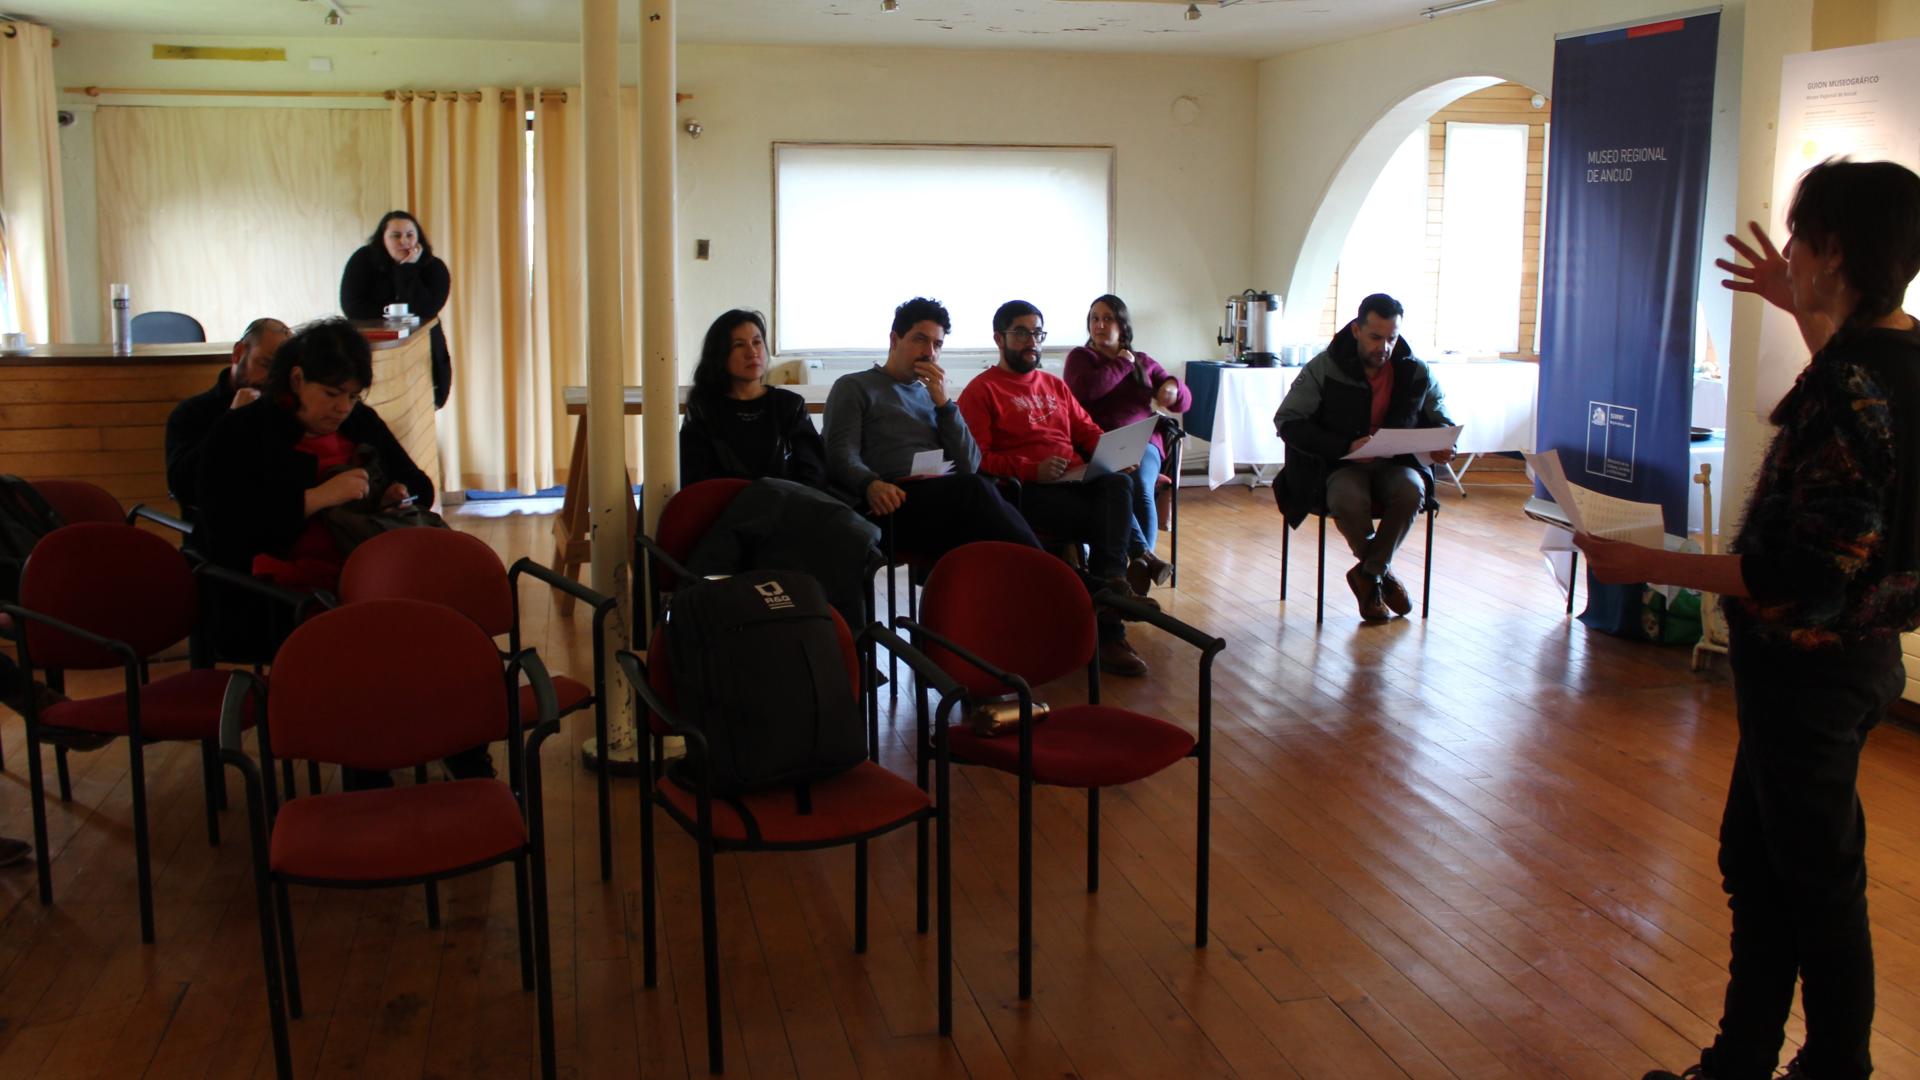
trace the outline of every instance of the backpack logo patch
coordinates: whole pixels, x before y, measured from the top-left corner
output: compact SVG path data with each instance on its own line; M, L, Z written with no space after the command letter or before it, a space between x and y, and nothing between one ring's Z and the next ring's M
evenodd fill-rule
M753 585L755 590L770 611L789 609L796 607L792 597L779 582L771 580Z

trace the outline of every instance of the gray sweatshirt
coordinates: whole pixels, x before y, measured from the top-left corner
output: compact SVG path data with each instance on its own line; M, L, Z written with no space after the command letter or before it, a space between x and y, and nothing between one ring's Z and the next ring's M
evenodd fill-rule
M834 383L826 405L825 426L829 479L837 486L860 495L874 479L893 481L908 474L914 453L940 449L957 474L971 474L977 469L981 454L952 398L936 409L926 388L918 379L900 383L878 365L870 370L843 376Z

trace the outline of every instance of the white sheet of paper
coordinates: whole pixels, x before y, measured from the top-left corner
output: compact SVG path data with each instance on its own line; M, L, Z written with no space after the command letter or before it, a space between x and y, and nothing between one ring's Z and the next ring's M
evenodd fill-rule
M953 463L944 459L944 450L935 450L917 452L912 458L908 475L913 476L941 476L950 473L954 468Z
M1384 428L1375 433L1361 448L1346 455L1343 460L1354 460L1392 457L1404 454L1425 453L1450 449L1455 445L1462 430L1460 426L1405 429Z
M1659 505L1635 502L1604 494L1573 484L1567 479L1557 451L1524 454L1534 472L1578 531L1609 539L1621 540L1659 550L1665 547L1664 515Z

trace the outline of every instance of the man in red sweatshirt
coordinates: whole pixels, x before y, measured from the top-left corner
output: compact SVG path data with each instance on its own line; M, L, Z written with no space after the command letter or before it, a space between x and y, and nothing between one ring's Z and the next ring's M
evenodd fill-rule
M1031 303L1016 299L1000 306L993 319L994 336L1001 362L970 381L958 400L959 410L981 452L980 472L1021 480L1020 510L1036 532L1088 546L1088 586L1157 606L1154 601L1136 595L1126 580L1132 481L1123 473L1110 473L1080 481L1061 481L1068 470L1089 460L1102 432L1059 377L1039 369L1045 335L1041 312ZM1146 676L1148 667L1128 643L1119 619L1101 616L1099 661L1103 670L1119 675Z

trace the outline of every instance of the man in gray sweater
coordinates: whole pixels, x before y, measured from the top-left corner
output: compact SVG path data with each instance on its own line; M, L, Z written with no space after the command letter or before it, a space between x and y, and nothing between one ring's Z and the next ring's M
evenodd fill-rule
M857 504L892 527L899 551L935 557L967 542L999 540L1039 547L1038 540L1018 510L1002 498L992 481L977 472L981 454L947 389L945 372L936 361L951 325L947 310L936 301L917 296L896 308L885 364L837 379L826 403L825 426L829 479L833 485L856 497ZM938 450L953 467L950 475L910 476L915 454Z

